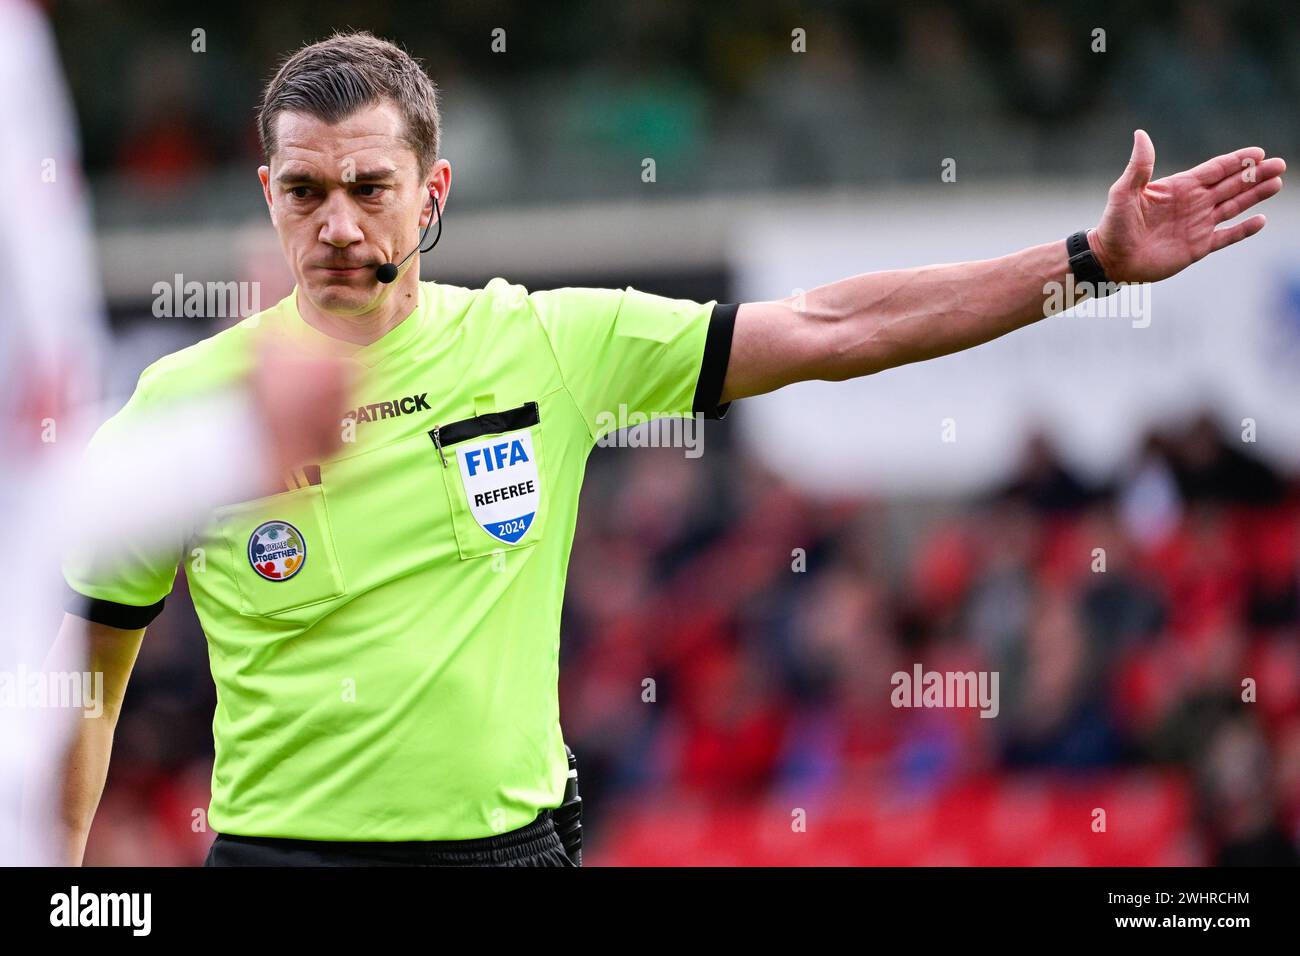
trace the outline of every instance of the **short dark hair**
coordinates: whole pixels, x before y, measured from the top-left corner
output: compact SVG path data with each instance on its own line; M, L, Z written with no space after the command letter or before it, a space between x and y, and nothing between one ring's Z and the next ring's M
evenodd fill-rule
M368 32L338 32L327 39L305 46L288 56L266 87L257 117L261 145L268 159L276 149L275 120L284 111L304 112L333 125L363 108L391 98L403 116L406 126L403 138L415 152L421 175L429 171L437 159L441 133L436 86L416 59L397 46Z

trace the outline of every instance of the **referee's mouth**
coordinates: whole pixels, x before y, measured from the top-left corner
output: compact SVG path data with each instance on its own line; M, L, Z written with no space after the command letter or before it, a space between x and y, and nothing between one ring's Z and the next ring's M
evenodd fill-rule
M334 263L313 265L312 267L330 277L349 278L362 275L368 271L373 273L376 266L370 263L362 263L354 265Z

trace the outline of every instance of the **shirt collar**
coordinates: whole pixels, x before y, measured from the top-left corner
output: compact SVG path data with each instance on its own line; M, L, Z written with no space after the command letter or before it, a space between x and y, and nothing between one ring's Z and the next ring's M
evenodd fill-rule
M429 298L424 282L419 282L416 307L395 326L377 340L367 345L358 345L320 331L303 319L297 306L297 285L280 305L285 318L284 331L296 341L312 349L318 349L328 354L340 355L372 368L401 350L427 326Z

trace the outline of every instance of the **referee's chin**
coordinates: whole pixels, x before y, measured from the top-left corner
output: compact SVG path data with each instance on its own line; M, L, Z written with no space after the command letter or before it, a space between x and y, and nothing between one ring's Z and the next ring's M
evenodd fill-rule
M361 315L369 312L380 306L397 283L387 285L378 281L374 269L367 269L364 274L339 278L330 277L323 281L316 279L306 286L300 285L300 289L304 289L311 304L321 311L337 315Z

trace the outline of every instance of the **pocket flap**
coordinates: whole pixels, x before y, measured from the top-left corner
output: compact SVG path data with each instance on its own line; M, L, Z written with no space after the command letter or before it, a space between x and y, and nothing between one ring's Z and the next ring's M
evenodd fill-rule
M214 514L231 552L235 579L241 595L241 614L270 616L341 596L345 589L331 531L322 486L316 485L220 509Z

